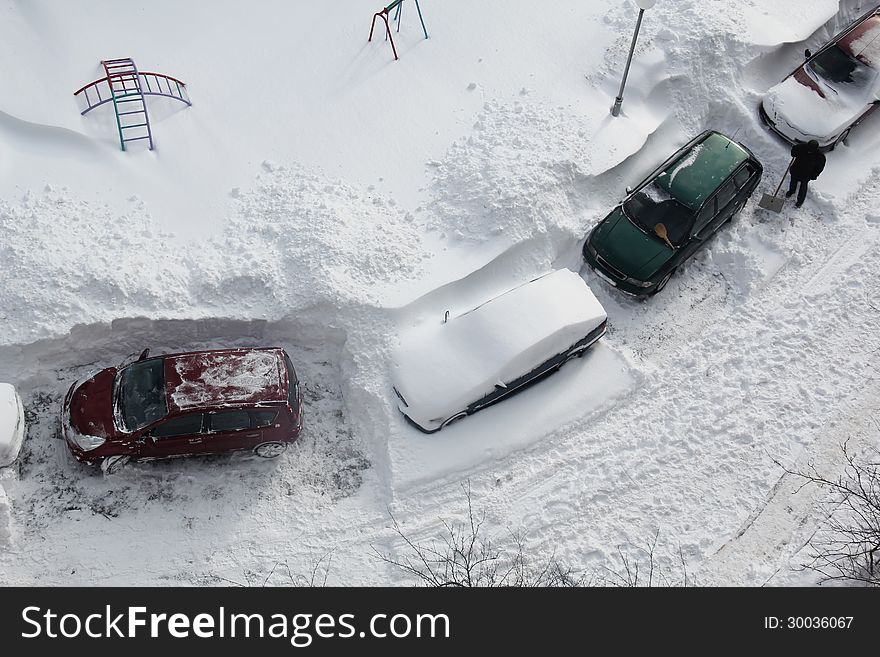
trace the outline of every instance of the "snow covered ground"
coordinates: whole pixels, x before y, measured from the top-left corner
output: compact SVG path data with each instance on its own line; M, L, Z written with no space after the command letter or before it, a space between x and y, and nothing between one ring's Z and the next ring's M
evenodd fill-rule
M291 584L329 561L328 584L404 583L408 580L373 555L398 550L391 515L412 538L428 539L467 513L463 481L494 532L520 531L535 554L550 554L582 573L615 566L618 547L638 547L656 535L663 565L674 569L681 553L700 583L760 585L811 582L797 568L804 543L821 521L815 490L796 490L774 461L839 469L837 445L849 437L860 449L878 445L877 267L880 261L880 117L872 117L833 153L803 208L772 216L749 203L739 217L647 303L621 297L581 266L582 237L633 184L692 135L711 127L748 145L766 166L761 191L772 192L788 160L787 150L759 121L760 96L869 3L859 0L662 1L647 11L620 118L609 117L637 11L629 0L563 1L542 12L523 0L421 2L430 38L422 39L413 6L405 5L396 63L386 42L366 43L371 15L381 7L362 0L322 3L218 0L70 3L1 1L0 50L5 91L0 104L0 379L17 385L30 423L18 465L0 473L0 582L8 584ZM61 398L72 380L149 346L154 352L251 345L284 346L299 369L307 415L302 441L275 463L237 456L134 465L107 479L68 459L57 429ZM609 331L592 354L527 392L430 437L410 432L393 404L388 368L398 329L440 309L469 307L553 268L579 269L609 314ZM151 99L156 149L119 152L109 107L80 117L71 91L100 76L99 59L121 57L187 81L193 107Z

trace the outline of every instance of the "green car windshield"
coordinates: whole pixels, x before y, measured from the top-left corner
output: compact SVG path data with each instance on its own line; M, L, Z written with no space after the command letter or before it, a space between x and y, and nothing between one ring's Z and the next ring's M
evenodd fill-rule
M661 223L665 225L670 242L676 246L681 244L689 234L694 218L694 213L653 181L634 194L623 205L624 212L630 220L646 233L661 241L655 234L654 229L656 225Z
M122 429L131 432L139 429L165 416L168 412L165 389L164 374L164 361L160 358L133 363L117 373L114 389L114 414Z

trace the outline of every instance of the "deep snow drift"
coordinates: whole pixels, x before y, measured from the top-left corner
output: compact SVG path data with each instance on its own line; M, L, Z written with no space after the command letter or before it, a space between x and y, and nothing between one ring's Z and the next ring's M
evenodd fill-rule
M30 424L18 465L0 476L10 504L12 536L0 553L0 581L7 583L153 584L192 583L288 584L329 562L329 584L406 582L372 554L398 551L391 516L415 539L428 539L466 513L462 481L493 531L520 530L536 555L553 553L578 571L617 566L617 549L635 550L657 533L660 565L674 570L681 554L700 583L790 584L804 542L818 524L814 491L794 495L774 460L838 468L834 445L850 436L862 447L877 444L876 409L876 270L880 257L878 119L872 118L833 154L802 209L768 217L751 202L729 228L676 274L662 294L644 304L622 298L581 266L580 245L588 230L643 176L689 138L709 127L737 137L763 161L770 191L788 162L788 149L762 126L756 112L761 96L867 4L854 0L661 2L646 15L620 118L608 116L635 21L634 4L625 1L563 2L536 14L533 2L423 2L430 40L405 15L396 63L386 43L365 43L372 6L359 0L339 0L329 22L324 8L271 0L249 5L237 2L64 3L6 1L0 48L9 93L0 102L0 378L21 390ZM306 416L302 441L275 463L230 457L135 465L107 479L69 461L57 435L60 400L72 380L149 346L153 353L255 345L285 347L301 376ZM395 406L389 371L398 332L445 308L468 308L559 267L580 271L609 315L609 333L588 356L525 393L427 438L406 427ZM188 82L193 108L151 101L157 150L120 152L107 113L78 116L72 91L97 76L98 59L122 56ZM113 29L130 18L140 29Z

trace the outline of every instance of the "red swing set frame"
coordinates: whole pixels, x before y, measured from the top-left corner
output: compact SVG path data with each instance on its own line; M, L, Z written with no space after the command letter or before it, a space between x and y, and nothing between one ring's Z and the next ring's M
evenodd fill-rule
M403 0L395 0L378 12L374 14L369 37L367 41L371 43L377 18L381 18L385 25L386 38L390 42L394 56L395 61L399 59L393 39L392 32L390 28L389 17L390 11L396 8L397 10L395 17L397 21L397 30L399 33ZM418 0L415 0L416 7L426 40L429 37L424 23Z

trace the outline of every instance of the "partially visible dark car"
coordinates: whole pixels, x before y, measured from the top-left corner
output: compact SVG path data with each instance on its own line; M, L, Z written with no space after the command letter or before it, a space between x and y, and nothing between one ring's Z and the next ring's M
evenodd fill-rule
M769 90L760 104L760 115L770 128L788 142L794 144L815 139L823 151L831 150L848 136L852 130L880 105L880 7L875 7L862 15L816 52L805 51L806 60L780 83Z
M764 168L751 152L741 144L715 131L707 131L692 140L664 162L642 182L589 233L583 248L583 257L599 276L618 289L635 296L646 296L660 291L682 263L690 257L739 212L760 181Z
M107 471L115 469L130 459L141 460L245 450L266 458L278 457L298 436L302 426L302 405L297 377L289 356L280 348L252 348L179 353L150 358L148 349L134 363L101 370L86 380L74 383L65 397L62 415L63 435L72 454L81 462L100 465Z

